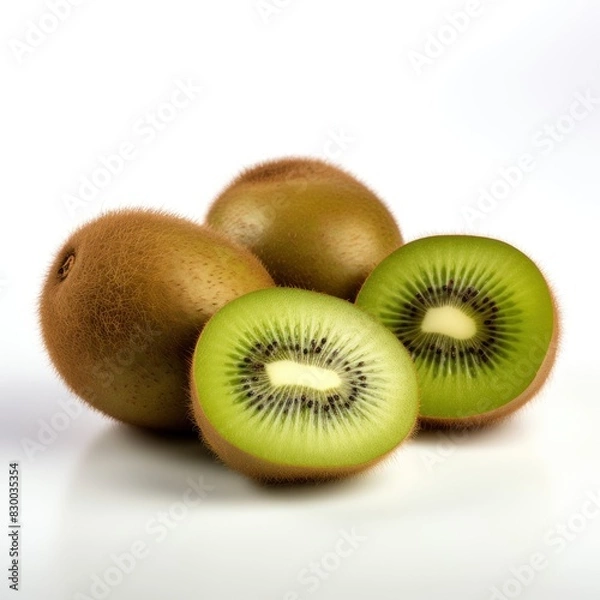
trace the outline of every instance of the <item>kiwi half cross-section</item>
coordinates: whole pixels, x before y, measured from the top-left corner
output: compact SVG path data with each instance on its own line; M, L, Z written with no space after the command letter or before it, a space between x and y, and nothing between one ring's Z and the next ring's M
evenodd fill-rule
M227 304L208 322L197 343L192 366L193 411L205 441L226 464L256 479L281 481L327 479L351 474L371 466L398 446L411 432L418 415L418 390L416 370L407 351L389 331L374 319L348 302L316 292L285 288L274 288L250 293Z
M48 272L40 299L40 318L43 337L54 366L72 390L96 409L119 420L135 425L156 429L193 431L193 423L189 417L188 388L189 362L202 325L226 302L245 293L274 285L272 280L258 259L244 249L191 221L159 211L132 209L107 213L79 228L62 246Z
M558 334L557 315L552 293L540 270L527 256L509 244L489 238L463 235L431 236L414 241L395 251L378 266L366 281L355 302L378 319L397 336L409 351L417 366L421 391L421 422L433 425L464 426L480 424L506 416L521 406L537 392L545 381L554 361Z

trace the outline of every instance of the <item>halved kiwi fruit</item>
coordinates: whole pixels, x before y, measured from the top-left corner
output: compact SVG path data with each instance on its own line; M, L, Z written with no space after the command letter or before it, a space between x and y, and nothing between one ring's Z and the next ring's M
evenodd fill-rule
M521 406L540 389L552 367L557 347L558 325L553 295L540 270L527 256L509 244L489 238L461 235L426 237L412 242L395 251L374 270L358 294L356 303L378 319L406 346L417 366L422 395L421 421L433 425L475 425L504 417Z
M352 300L371 270L391 252L403 243L397 224L388 209L374 193L350 174L332 165L316 159L288 158L265 162L245 171L230 184L213 203L207 215L207 222L211 227L247 247L260 258L279 285L309 289Z
M209 317L228 301L247 292L275 285L258 258L219 235L185 219L161 212L145 210L124 210L106 214L78 229L59 251L47 275L40 299L41 328L46 347L57 370L73 391L95 408L117 419L134 425L167 430L194 430L189 415L188 387L189 362L200 330Z
M318 293L298 289L274 288L250 293L227 304L211 318L199 338L193 359L192 378L193 411L204 439L222 460L235 469L256 479L277 481L326 479L358 472L374 464L391 451L410 434L418 414L418 391L416 371L407 351L385 327L348 302Z

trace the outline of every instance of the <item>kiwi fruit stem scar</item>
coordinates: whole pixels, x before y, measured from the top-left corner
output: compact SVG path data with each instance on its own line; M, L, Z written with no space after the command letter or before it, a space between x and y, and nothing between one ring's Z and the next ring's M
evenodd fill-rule
M258 259L246 250L205 227L183 218L160 211L131 209L109 212L85 224L73 233L58 252L48 271L39 302L39 315L43 339L53 365L69 387L92 407L110 417L137 426L170 431L194 432L193 422L189 417L188 381L189 363L199 333L206 321L226 302L245 293L275 284Z

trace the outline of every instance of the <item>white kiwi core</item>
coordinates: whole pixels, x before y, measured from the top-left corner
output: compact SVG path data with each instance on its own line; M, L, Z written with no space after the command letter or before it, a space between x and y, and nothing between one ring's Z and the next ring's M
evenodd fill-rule
M280 360L265 364L265 369L271 384L276 387L283 386L298 386L321 391L338 388L342 383L338 374L332 370L290 360Z
M477 330L476 324L474 320L459 309L453 306L443 306L441 307L429 308L421 324L421 330L425 333L435 333L445 335L460 340L465 340L471 338L476 334Z

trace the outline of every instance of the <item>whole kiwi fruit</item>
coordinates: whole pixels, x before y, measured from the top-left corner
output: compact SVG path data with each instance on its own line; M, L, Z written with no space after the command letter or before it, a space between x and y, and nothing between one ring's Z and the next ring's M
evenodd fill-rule
M226 464L255 479L266 481L287 481L328 479L353 474L372 466L395 449L412 431L418 415L419 394L415 367L406 349L386 328L350 303L334 297L302 289L272 288L250 293L227 304L212 317L199 337L193 358L191 382L193 411L205 441Z
M159 211L133 209L110 212L84 225L74 232L59 251L47 274L39 302L39 311L43 340L54 366L72 391L98 410L116 419L133 425L161 430L182 431L194 429L189 413L189 364L196 340L205 322L225 303L245 293L274 285L272 279L256 257L214 232L186 219Z
M358 295L356 303L388 327L408 349L417 366L422 396L421 407L421 423L433 426L471 426L485 424L505 417L521 407L539 391L551 371L558 346L559 324L554 295L540 270L533 261L518 249L500 240L468 235L443 235L419 239L407 244L390 255L371 274Z
M391 213L376 194L347 172L320 160L308 158L285 158L262 163L241 173L216 199L209 209L206 220L211 227L248 248L261 259L278 285L308 289L352 300L368 275L379 262L402 244L401 234Z

